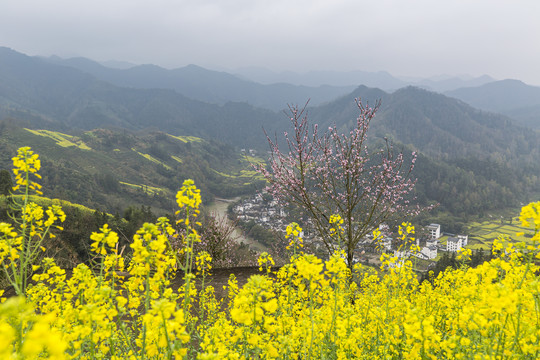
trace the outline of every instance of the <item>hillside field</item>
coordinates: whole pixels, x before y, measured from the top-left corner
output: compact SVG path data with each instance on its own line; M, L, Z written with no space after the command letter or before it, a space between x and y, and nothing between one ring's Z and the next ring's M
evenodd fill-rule
M535 230L532 227L528 228L520 226L519 216L513 218L511 223L504 221L502 224L500 220L488 220L480 222L472 222L468 224L468 235L469 235L467 248L474 250L478 249L483 250L490 250L493 242L497 238L502 235L509 239L511 243L524 242L529 242ZM440 244L445 244L449 236L445 235L440 238ZM519 233L523 233L523 235L516 235Z

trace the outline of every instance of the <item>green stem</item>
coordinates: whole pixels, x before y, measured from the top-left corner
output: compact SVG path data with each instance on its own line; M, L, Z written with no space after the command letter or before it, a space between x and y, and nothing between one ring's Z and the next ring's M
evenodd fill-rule
M133 345L133 341L132 337L127 334L126 331L125 327L125 323L122 323L120 327L121 332L124 337L125 341L134 354L136 354L136 350Z
M191 238L189 220L189 208L186 208L186 219L188 220L188 224L186 228L186 253L185 251L186 256L184 270L184 304L183 309L185 318L187 319L188 304L189 300L190 292L190 276L188 276L191 271L191 260L193 248L193 243L192 245Z
M163 311L161 312L163 323L164 331L166 339L167 345L167 358L170 359L172 355L172 351L170 341L168 334L167 327L167 322L164 315Z
M150 305L150 293L149 280L150 274L148 273L146 274L145 295L145 313L149 313L148 312ZM142 346L141 355L141 359L145 359L146 336L146 324L143 323L143 327L142 331L143 333Z
M23 296L26 290L26 268L27 264L26 253L28 245L29 239L27 241L27 230L28 224L25 216L23 216L23 221L21 225L22 233L22 246L21 244L23 255L19 264L20 268L19 269L17 282L18 284L18 290L17 295ZM23 198L23 205L22 209L23 215L26 210L28 202L29 194L29 173L27 169L25 172L25 192ZM24 162L27 163L28 159L26 155L25 156Z
M331 330L331 334L334 334L336 322L337 314L337 302L338 288L336 283L336 287L334 293L334 306L332 320Z
M310 275L309 283L309 287L310 307L310 313L311 331L311 335L309 351L309 357L311 360L312 356L312 349L313 343L314 329L313 310L313 295L311 290L312 276L313 275Z

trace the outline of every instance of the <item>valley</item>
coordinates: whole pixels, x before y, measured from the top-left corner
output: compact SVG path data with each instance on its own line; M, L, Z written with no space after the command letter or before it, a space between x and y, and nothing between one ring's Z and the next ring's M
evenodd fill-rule
M219 200L253 196L264 187L264 181L253 169L252 165L266 162L269 146L265 134L281 147L287 146L282 133L291 131L286 103L308 103L306 109L310 123L322 128L335 127L346 133L354 123L358 112L354 99L373 105L380 101L381 105L370 127L369 148L383 148L388 140L394 151L409 161L413 152L419 155L413 171L417 181L414 195L421 206L437 204L435 209L415 220L418 224L438 223L452 233L464 232L474 224L489 220L489 215L501 209L516 209L520 204L535 200L540 192L540 142L535 115L527 111L528 123L513 120L511 111L490 107L488 98L478 97L483 89L500 97L508 86L521 94L515 102L515 109L534 109L538 102L536 88L513 82L498 82L488 77L464 82L419 83L412 84L391 80L386 73L367 81L367 74L349 74L351 79L362 75L370 87L362 84L321 87L263 85L239 79L233 75L192 66L175 71L149 66L136 67L128 71L111 69L86 59L48 59L28 56L6 48L0 48L0 169L10 169L12 156L21 145L30 145L43 159L45 196L75 202L120 217L128 207L148 206L155 215L171 214L174 210L174 195L184 180L191 178L202 191L204 206L223 215L227 203ZM261 250L266 249L247 238L241 238ZM482 111L464 102L482 105ZM460 90L459 86L469 86L470 90Z
M206 207L206 211L211 214L215 214L215 218L226 219L228 224L234 223L230 220L228 212L228 206L233 203L237 202L241 198L239 197L229 199L215 198L213 202ZM243 243L249 245L254 251L261 252L268 251L268 247L253 239L245 235L243 230L237 226L232 234L232 238L238 243Z
M539 1L355 1L240 1L27 0L2 2L0 19L0 359L105 360L219 360L224 359L327 360L540 359L540 90Z

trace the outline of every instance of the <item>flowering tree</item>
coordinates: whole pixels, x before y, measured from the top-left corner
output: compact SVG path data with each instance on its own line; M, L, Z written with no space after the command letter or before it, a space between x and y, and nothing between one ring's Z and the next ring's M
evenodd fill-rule
M359 110L356 126L347 134L340 134L335 126L330 128L323 134L319 134L317 126L309 127L306 108L289 107L291 123L295 130L291 137L285 132L287 151L283 152L279 149L278 141L267 136L270 146L270 166L259 165L257 169L268 182L267 191L282 202L296 205L308 215L330 254L338 247L346 250L348 266L352 266L354 252L361 240L382 223L399 214L401 218L419 213L419 207L411 204L409 198L416 181L410 177L416 158L415 152L410 166L404 166L403 153L395 154L391 145L387 141L385 148L373 153L368 149L367 140L369 125L380 105L379 101L374 108L362 104L361 100L357 98L356 103Z

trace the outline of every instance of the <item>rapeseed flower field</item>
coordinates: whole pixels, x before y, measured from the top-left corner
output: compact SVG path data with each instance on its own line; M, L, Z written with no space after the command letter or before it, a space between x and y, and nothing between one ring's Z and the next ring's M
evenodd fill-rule
M118 236L106 225L91 236L91 248L99 262L95 269L80 263L70 277L48 257L38 263L43 239L51 235L50 229L59 228L65 216L59 207L46 209L26 200L18 204L20 216L14 224L0 223L0 266L18 296L0 300L0 359L536 359L540 357L540 201L523 207L519 218L523 225L534 227L534 234L528 243L513 244L501 237L493 246L495 258L475 268L464 265L457 269L448 269L435 278L419 283L410 260L383 257L382 273L358 264L349 270L343 252L338 249L327 261L302 252L301 228L293 222L287 229L291 262L275 271L270 254L262 254L259 260L261 274L252 276L242 288L232 276L227 287L227 299L217 300L212 287L203 284L211 269L211 258L207 253L193 254L193 244L199 241L197 217L201 194L192 181L187 180L176 197L179 208L177 225L164 218L143 225L133 238L129 259L118 252ZM27 200L32 192L39 192L39 157L28 148L21 148L14 161L17 189ZM170 286L171 278L183 273L184 285L175 292ZM333 215L329 224L339 238L341 220ZM175 252L168 242L175 238L185 245ZM402 229L403 237L414 233L414 228L407 222ZM468 251L460 255L466 260ZM32 283L26 280L32 274Z

